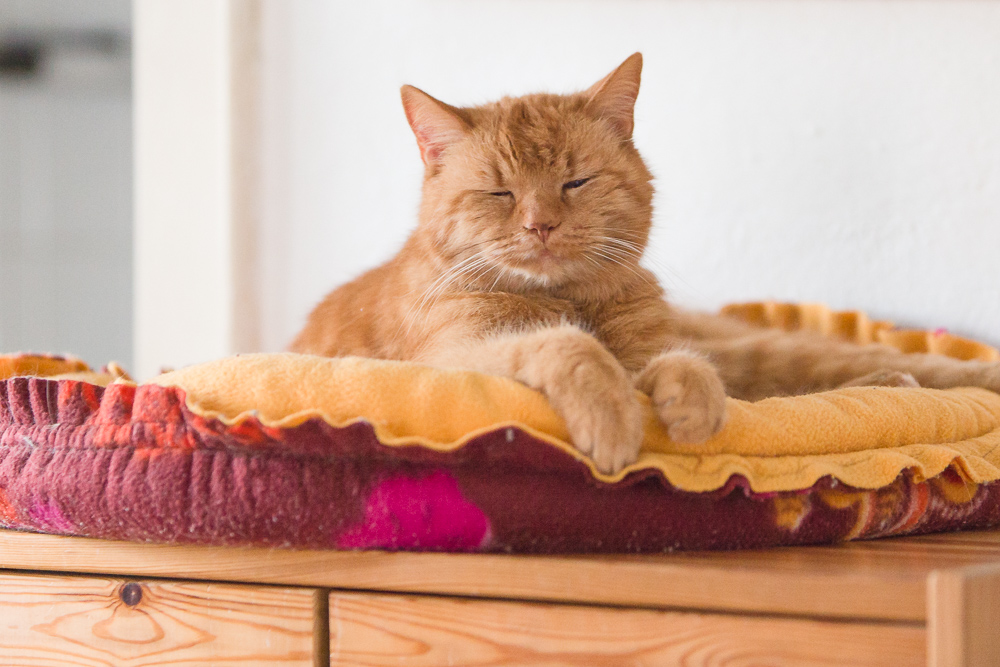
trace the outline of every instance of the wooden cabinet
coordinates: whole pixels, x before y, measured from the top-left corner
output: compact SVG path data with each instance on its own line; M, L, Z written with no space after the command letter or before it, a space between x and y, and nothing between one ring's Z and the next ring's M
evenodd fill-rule
M563 665L622 667L633 665L742 665L787 665L797 667L841 665L915 667L926 664L925 629L911 624L878 624L722 614L631 609L412 596L336 593L330 595L330 664L337 667L351 665L433 667L447 664L452 667Z
M431 665L590 665L778 666L997 667L1000 657L1000 531L879 540L824 547L646 556L522 556L455 554L315 551L141 544L0 531L0 665L386 665L420 667Z
M169 664L177 666L228 662L241 665L314 665L314 614L317 594L309 589L166 581L135 581L94 577L26 575L6 573L0 574L0 664L126 666Z

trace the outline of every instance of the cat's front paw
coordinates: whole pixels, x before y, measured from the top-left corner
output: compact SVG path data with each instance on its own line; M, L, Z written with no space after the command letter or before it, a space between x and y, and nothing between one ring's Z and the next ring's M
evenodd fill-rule
M608 474L614 474L637 459L643 437L643 424L640 404L627 380L622 384L614 381L602 391L589 394L579 394L571 399L563 401L561 411L575 447L590 457L599 470ZM590 371L578 368L575 375L587 375ZM605 376L602 381L609 381L610 377Z
M643 436L642 408L627 373L610 352L591 336L569 326L550 330L544 333L545 341L535 359L546 368L541 374L545 379L541 387L565 422L574 446L592 459L598 469L612 475L637 459Z
M647 366L637 380L636 384L639 389L650 396L661 421L666 427L671 439L679 443L702 443L721 430L726 418L725 388L716 370L707 360L688 352L670 352L654 358Z

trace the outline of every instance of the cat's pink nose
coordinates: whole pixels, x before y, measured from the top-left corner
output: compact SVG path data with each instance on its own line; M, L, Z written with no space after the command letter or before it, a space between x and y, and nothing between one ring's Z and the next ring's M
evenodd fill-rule
M546 243L551 231L555 229L559 224L533 220L524 225L526 230L537 233L543 244Z

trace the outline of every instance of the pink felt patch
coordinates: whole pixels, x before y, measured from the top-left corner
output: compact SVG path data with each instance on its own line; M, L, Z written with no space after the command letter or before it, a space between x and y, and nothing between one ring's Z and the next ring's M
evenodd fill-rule
M75 527L53 503L46 503L35 507L28 512L30 518L37 528L52 533L69 533L73 532Z
M360 525L346 531L338 539L338 547L345 549L431 550L471 552L481 550L489 544L492 534L488 518L478 507L464 497L455 479L445 471L438 471L419 479L403 476L393 477L382 481L372 490L366 502L364 520Z

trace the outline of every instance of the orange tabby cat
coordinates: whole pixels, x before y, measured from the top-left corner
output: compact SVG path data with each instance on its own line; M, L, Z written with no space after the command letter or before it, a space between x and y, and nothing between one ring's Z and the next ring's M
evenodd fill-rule
M1000 392L1000 364L960 362L936 355L905 355L878 345L861 347L809 335L757 329L722 317L686 312L669 306L654 275L639 265L651 225L652 177L632 143L633 109L639 88L642 59L638 52L590 89L571 95L535 94L471 108L451 107L410 86L401 88L403 105L426 167L419 224L397 256L326 296L291 347L293 351L333 356L352 355L416 361L507 376L543 392L565 420L575 445L606 472L616 471L636 459L643 431L634 387L648 394L673 440L701 443L721 429L725 419L725 395L754 400L770 395L803 393L853 384L921 385L935 387L978 385Z

